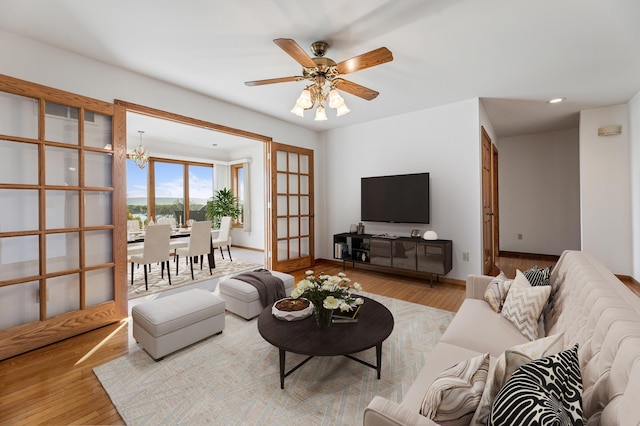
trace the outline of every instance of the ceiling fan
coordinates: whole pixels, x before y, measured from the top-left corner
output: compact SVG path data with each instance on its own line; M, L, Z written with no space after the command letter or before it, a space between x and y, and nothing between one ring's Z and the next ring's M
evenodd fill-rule
M331 108L337 109L337 116L344 115L350 111L336 89L343 91L367 100L373 100L378 96L379 92L344 79L343 75L382 64L393 60L392 54L385 46L338 63L324 56L329 47L328 42L318 41L311 44L311 51L315 57L310 57L293 39L280 38L273 41L302 66L302 75L244 82L248 86L256 86L287 82L307 80L311 82L303 91L291 112L299 116L303 116L303 111L311 109L317 101L318 107L315 120L327 120L322 103L326 101Z

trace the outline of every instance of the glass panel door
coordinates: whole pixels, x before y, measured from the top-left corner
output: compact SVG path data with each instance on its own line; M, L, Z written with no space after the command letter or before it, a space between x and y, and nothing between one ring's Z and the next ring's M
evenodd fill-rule
M313 262L313 167L313 151L306 149L276 143L272 143L271 159L275 177L272 181L272 222L275 228L272 234L272 268L281 271L290 271L312 266Z
M114 171L124 165L125 151L113 147L122 146L125 139L114 134L116 109L114 105L49 88L45 91L27 82L0 76L0 172L0 260L0 360L126 318L126 280L118 278L118 271L125 272L126 260L124 249L117 253L114 245L117 223L124 225L124 219L115 215L116 203L124 205L123 192L116 187L125 183ZM118 161L113 160L118 150Z

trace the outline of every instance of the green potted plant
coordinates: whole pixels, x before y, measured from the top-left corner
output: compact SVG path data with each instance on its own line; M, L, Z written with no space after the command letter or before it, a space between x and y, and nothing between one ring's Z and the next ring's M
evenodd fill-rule
M212 199L207 202L205 216L211 220L214 228L219 228L220 226L221 218L225 216L229 216L235 221L241 214L242 210L239 204L239 199L234 194L232 189L222 188L214 193Z

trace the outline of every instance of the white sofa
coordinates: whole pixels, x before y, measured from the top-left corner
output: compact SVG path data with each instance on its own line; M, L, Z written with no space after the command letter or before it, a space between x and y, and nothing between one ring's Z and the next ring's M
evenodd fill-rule
M582 406L586 425L640 425L640 321L640 299L634 294L608 270L591 256L580 251L565 251L551 273L553 306L544 316L544 336L564 332L565 349L579 343L579 359L583 385ZM427 356L424 367L400 403L376 396L365 410L363 423L368 426L387 425L437 425L419 413L422 400L431 383L442 371L456 363L489 352L491 356L492 369L497 357L509 348L528 341L513 325L499 313L495 313L483 299L485 290L493 277L475 275L467 278L467 298L432 353Z

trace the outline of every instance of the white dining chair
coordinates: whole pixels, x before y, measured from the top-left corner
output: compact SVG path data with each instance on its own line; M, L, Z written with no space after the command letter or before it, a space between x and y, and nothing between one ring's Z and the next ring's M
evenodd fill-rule
M164 268L166 264L169 283L171 286L171 280L169 266L170 257L169 244L171 229L167 223L162 225L148 225L146 230L142 254L135 254L130 256L131 266L131 284L133 284L134 264L140 264L144 266L145 287L148 291L148 285L147 266L153 263L161 263L161 275L164 279Z
M156 222L156 224L169 224L173 230L174 229L177 227L176 223L176 219L172 217L166 217L162 218L158 218Z
M210 275L212 270L211 258L214 256L208 257L213 251L211 244L211 221L197 221L192 224L190 237L189 238L188 247L184 248L178 248L176 252L176 275L178 274L179 256L185 256L186 263L190 263L192 280L194 279L193 264L196 257L200 256L200 265L202 270L203 256L207 255L209 266Z
M213 249L219 247L223 260L224 258L223 246L226 246L227 248L230 260L232 261L230 250L231 240L231 235L230 235L232 223L232 218L228 216L224 216L221 220L220 230L217 238L212 240L212 245Z
M141 229L139 220L135 219L131 220L127 220L127 231L129 232L134 231L138 231Z

